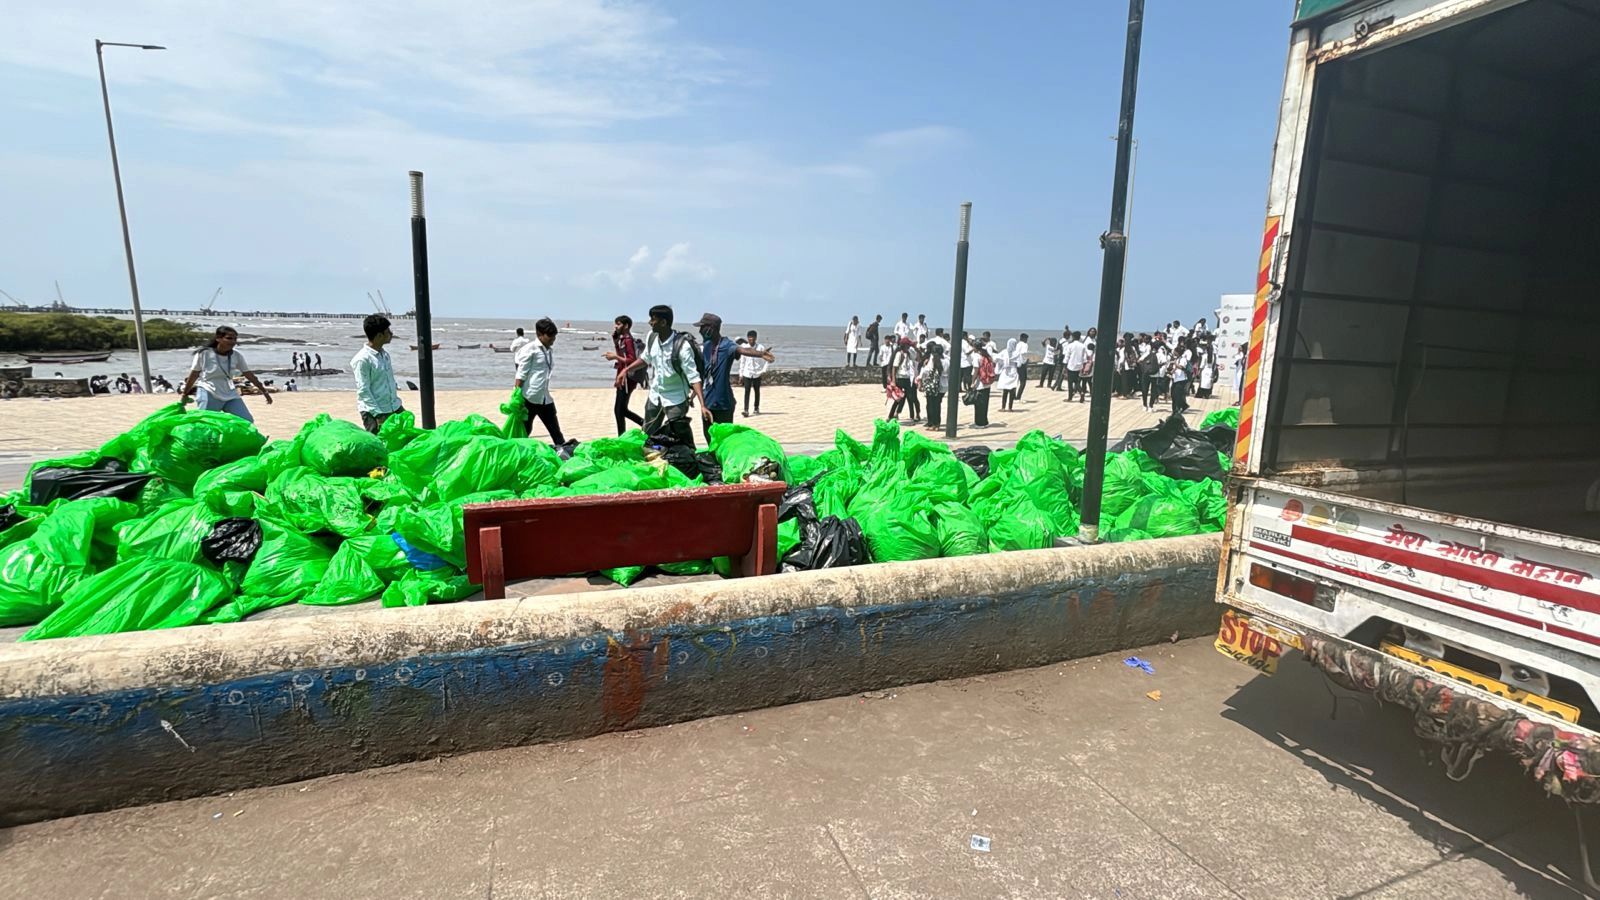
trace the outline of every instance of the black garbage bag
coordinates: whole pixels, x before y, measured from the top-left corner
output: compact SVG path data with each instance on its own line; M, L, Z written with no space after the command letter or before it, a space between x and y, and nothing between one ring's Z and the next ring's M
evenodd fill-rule
M1216 451L1231 456L1236 438L1236 430L1224 424L1214 424L1209 427L1201 429L1196 433L1200 435L1214 447Z
M722 467L715 454L708 450L696 454L697 466L696 474L702 477L706 485L723 484Z
M782 560L782 571L798 571L860 565L872 561L859 525L854 518L841 519L835 516L829 516L817 521L803 521L801 543Z
M241 517L232 517L218 521L208 536L201 540L202 555L219 566L228 561L249 563L253 560L263 541L263 533L259 522L254 519Z
M778 504L778 523L798 517L802 523L813 522L817 520L813 491L816 484L822 476L818 475L803 483L790 486Z
M665 461L689 479L700 477L702 473L696 453L692 448L677 444L657 448Z
M574 439L563 444L555 445L555 449L559 457L564 461L572 458L579 442Z
M977 445L954 449L953 455L970 466L976 472L980 479L986 478L989 472L988 461L992 451L989 447Z
M17 513L14 503L13 504L0 505L0 532L7 530L13 525L23 520L23 517Z
M53 466L32 470L29 477L29 504L40 507L59 499L80 499L98 497L111 497L136 503L145 484L156 476L149 473L131 473L121 460L107 457L88 468Z
M1203 433L1190 429L1181 415L1173 415L1153 428L1133 430L1111 448L1111 452L1120 452L1137 447L1162 463L1165 474L1174 479L1196 481L1207 479L1222 479L1224 473L1217 455L1219 451Z

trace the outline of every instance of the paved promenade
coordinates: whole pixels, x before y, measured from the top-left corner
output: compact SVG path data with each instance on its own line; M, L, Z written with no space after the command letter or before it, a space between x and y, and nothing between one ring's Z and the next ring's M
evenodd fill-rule
M200 799L60 820L0 831L5 895L40 900L63 898L583 898L587 897L1052 898L1561 898L1578 897L1572 815L1507 762L1484 758L1465 785L1424 764L1403 714L1333 688L1297 659L1286 660L1277 678L1257 678L1201 640L1140 650L1154 676L1123 665L1122 654L979 678L907 687L568 743L497 751Z

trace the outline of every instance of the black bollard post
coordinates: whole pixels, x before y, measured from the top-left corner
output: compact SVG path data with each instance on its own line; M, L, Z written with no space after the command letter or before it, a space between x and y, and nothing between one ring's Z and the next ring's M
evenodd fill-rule
M1099 341L1094 360L1088 433L1085 452L1085 473L1080 515L1079 539L1090 544L1099 540L1099 524L1115 355L1115 339L1119 325L1126 244L1125 223L1144 0L1130 0L1117 143L1110 227L1100 240L1104 251L1098 323Z
M959 235L957 246L952 318L951 350L945 361L949 381L945 432L946 438L955 439L957 432L957 422L961 404L961 386L962 373L959 354L965 348L964 313L968 263L971 202L961 203Z
M423 173L419 171L409 171L412 215L411 221L415 301L414 313L416 318L418 344L417 349L421 398L420 402L422 427L428 429L436 427L432 349L426 224L423 195Z

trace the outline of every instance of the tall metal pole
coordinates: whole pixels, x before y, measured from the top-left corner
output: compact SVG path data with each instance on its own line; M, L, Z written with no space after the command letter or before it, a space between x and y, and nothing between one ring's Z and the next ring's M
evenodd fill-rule
M143 388L147 394L151 392L151 377L148 351L134 261L113 125L103 58L103 47L108 46L120 46L148 50L162 50L161 46L106 42L96 39L95 45L115 186L130 287L136 340L140 361Z
M1131 228L1137 180L1137 159L1139 146L1137 138L1131 139L1132 148L1126 219L1124 230L1125 244L1127 238L1131 238ZM1123 274L1123 284L1119 294L1119 304L1125 305L1125 296L1127 261L1128 252L1125 248L1122 266Z
M432 352L426 224L423 194L423 172L410 170L411 221L415 299L415 312L417 327L419 378L421 386L422 427L429 429L435 428L435 406Z
M1079 537L1086 542L1098 541L1098 535L1115 351L1115 338L1119 322L1126 248L1125 222L1129 189L1131 146L1135 107L1144 0L1129 0L1129 9L1110 225L1100 240L1104 249L1100 303L1097 327L1100 338L1094 363Z
M961 352L965 346L964 313L968 263L971 202L963 202L960 208L960 223L956 255L952 318L951 350L945 362L948 377L947 404L947 414L945 432L947 438L955 439L957 432L957 419L961 403L962 371L959 362Z

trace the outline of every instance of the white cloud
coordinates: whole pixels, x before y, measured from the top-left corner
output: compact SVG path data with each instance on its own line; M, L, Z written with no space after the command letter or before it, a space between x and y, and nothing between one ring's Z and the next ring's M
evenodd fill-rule
M788 298L792 292L793 286L792 281L785 280L776 287L775 293L778 300L784 300Z
M648 245L639 247L629 259L626 265L620 270L602 270L578 276L572 280L575 285L589 291L594 291L607 286L623 292L630 290L635 281L637 272L652 257ZM657 278L660 278L658 269Z
M867 137L863 143L868 149L883 151L900 151L944 147L956 142L962 134L956 129L945 126L931 125L883 132Z
M717 272L711 265L689 258L690 243L685 242L672 245L666 252L654 272L655 281L666 283L680 277L705 282L711 281Z

